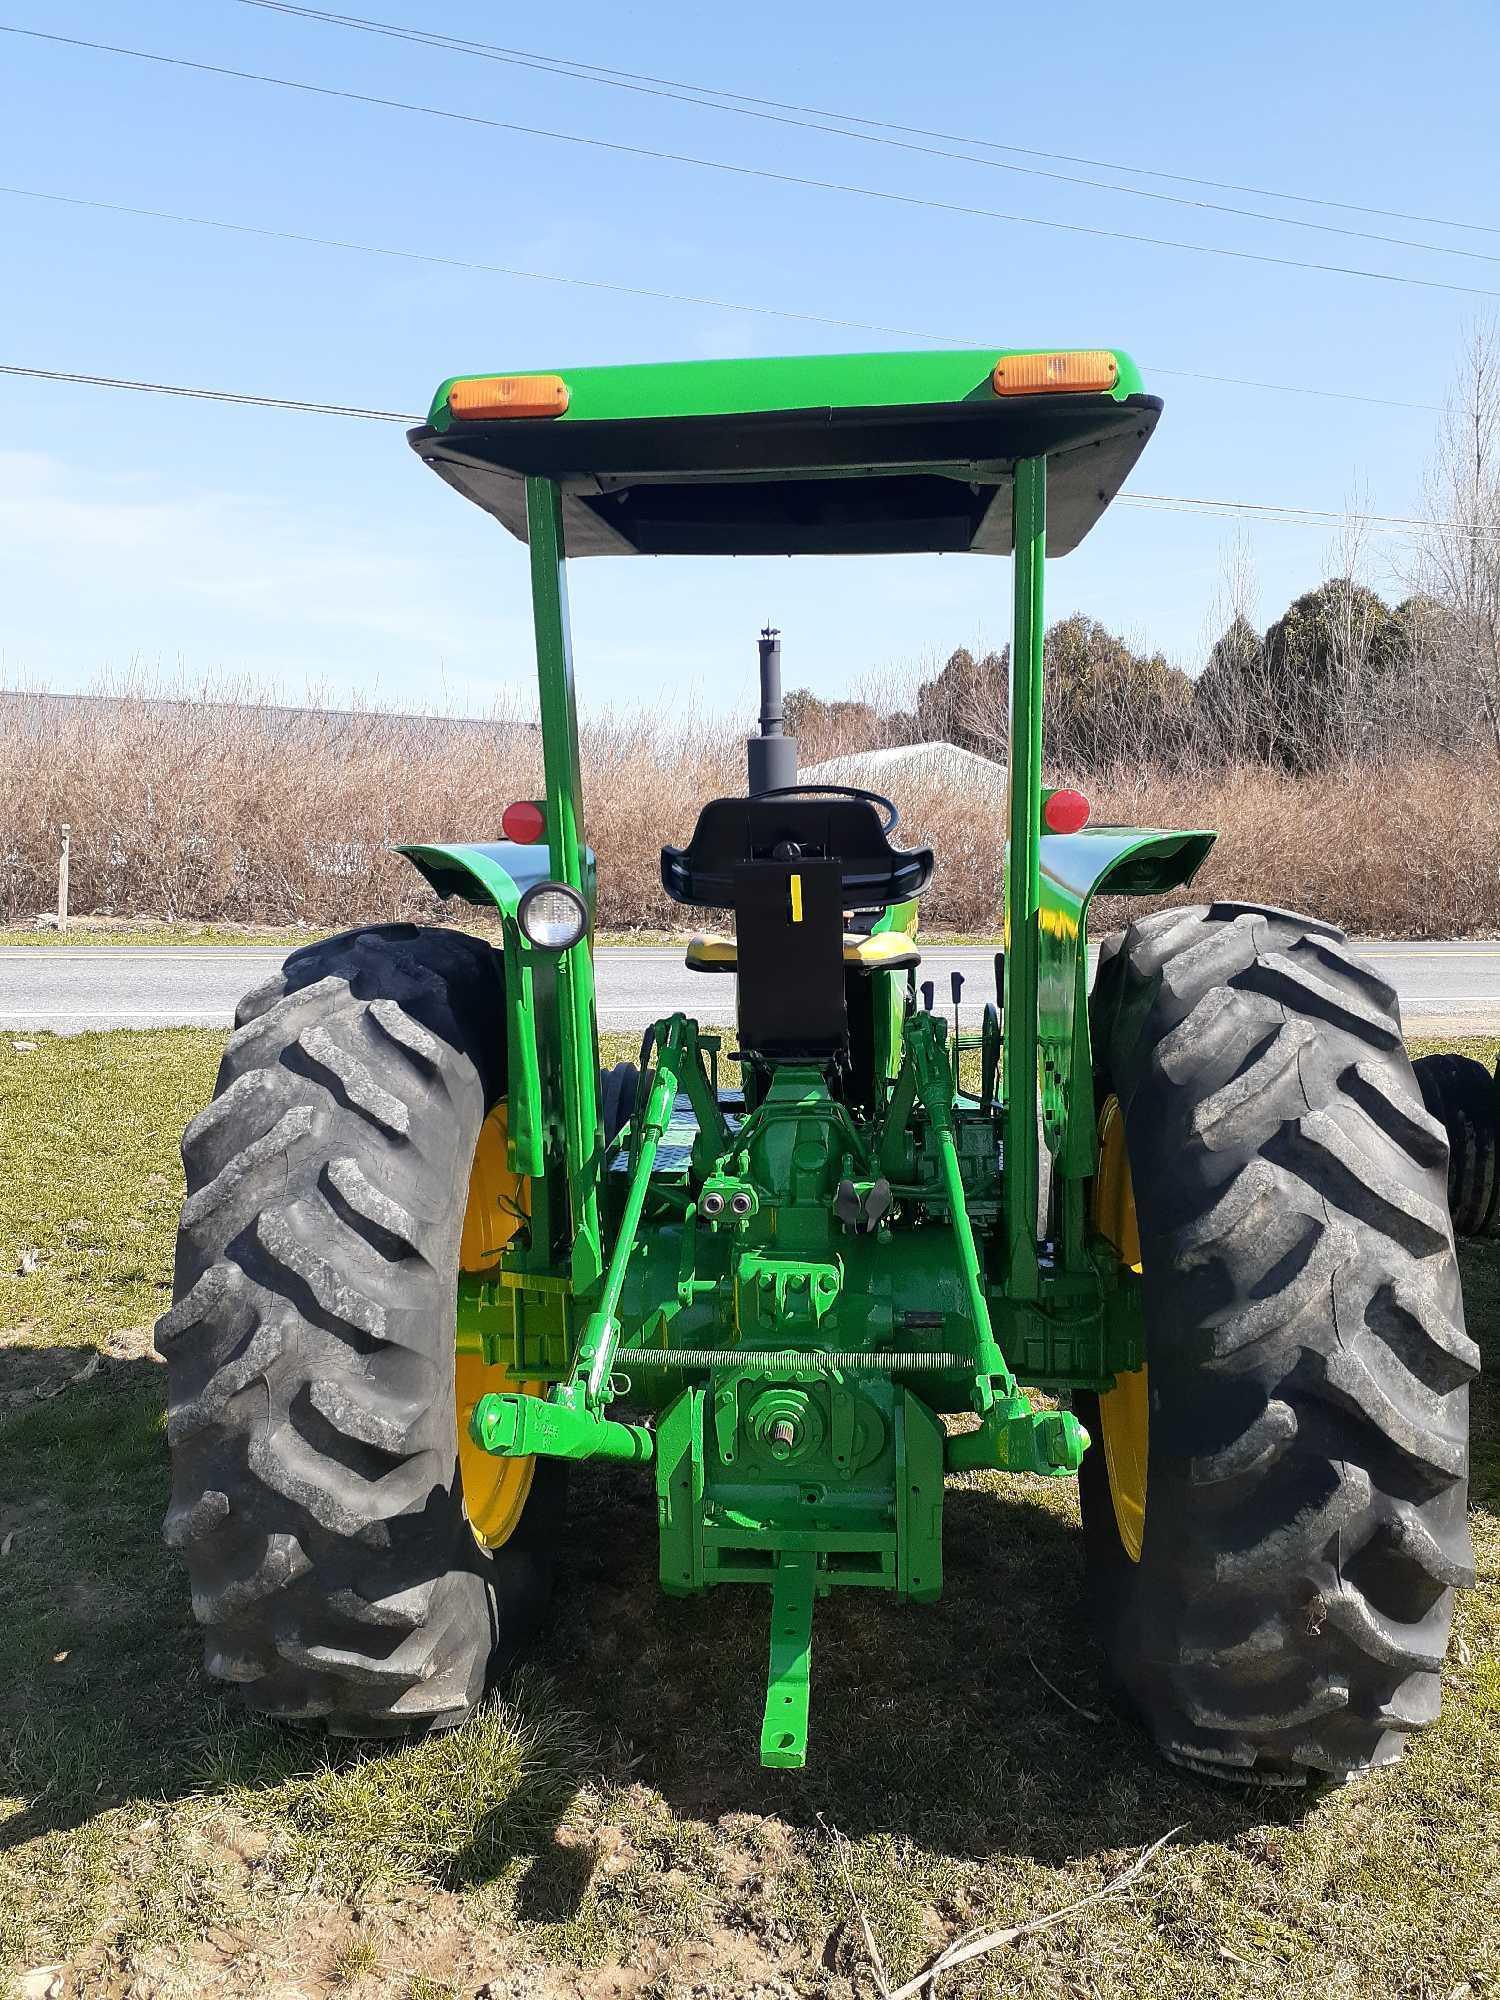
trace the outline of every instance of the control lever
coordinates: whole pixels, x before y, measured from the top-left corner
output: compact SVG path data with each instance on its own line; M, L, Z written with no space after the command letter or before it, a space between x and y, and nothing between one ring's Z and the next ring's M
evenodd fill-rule
M839 1182L833 1202L833 1212L835 1217L846 1229L857 1229L861 1226L862 1214L859 1196L851 1180L846 1177Z
M848 1229L872 1235L895 1205L890 1182L883 1176L875 1181L862 1201L852 1181L846 1177L840 1181L833 1202L833 1211L836 1219Z
M935 983L930 980L924 980L921 985L921 992L924 1011L930 1013L933 1009L935 994Z
M959 1041L960 1023L960 1002L964 981L964 973L955 969L950 976L950 990L954 1016L954 1031L952 1053L952 1067L954 1091L958 1092L960 1059Z
M864 1228L866 1233L874 1233L893 1207L894 1199L889 1181L883 1176L874 1182L865 1200L864 1207Z

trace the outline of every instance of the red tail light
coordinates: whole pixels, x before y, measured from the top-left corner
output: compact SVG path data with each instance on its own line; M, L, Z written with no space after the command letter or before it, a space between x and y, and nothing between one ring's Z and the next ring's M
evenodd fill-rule
M534 844L545 837L546 825L544 813L534 801L516 801L506 807L501 817L501 830L507 840L520 844Z
M1044 825L1048 831L1060 834L1076 833L1087 825L1092 810L1086 796L1075 790L1061 789L1051 793L1043 807L1042 816Z

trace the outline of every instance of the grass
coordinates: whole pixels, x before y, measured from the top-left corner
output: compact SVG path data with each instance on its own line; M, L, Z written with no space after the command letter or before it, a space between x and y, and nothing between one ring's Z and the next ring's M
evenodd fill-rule
M1463 1597L1441 1719L1400 1769L1361 1786L1309 1797L1221 1790L1166 1769L1111 1702L1083 1615L1075 1498L1069 1486L986 1474L949 1482L946 1598L923 1610L852 1592L819 1607L811 1768L769 1774L754 1763L766 1611L757 1592L669 1602L655 1590L654 1504L638 1476L580 1467L557 1618L529 1668L460 1731L424 1744L363 1748L254 1722L203 1682L180 1570L158 1541L167 1488L161 1381L144 1332L167 1296L181 1123L210 1090L222 1037L190 1030L0 1041L0 1716L0 1974L65 1962L70 1994L339 1993L377 2000L520 1992L541 2000L584 1994L861 2000L873 1990L832 1831L847 1836L849 1870L894 1981L960 1930L1022 1920L1101 1886L1148 1840L1184 1828L1130 1895L968 1968L940 1989L944 1999L1184 2000L1224 1995L1482 1996L1500 1973L1500 1401L1489 1379L1476 1392L1474 1498L1480 1588ZM1470 1323L1494 1364L1500 1353L1500 1243L1462 1250Z
M78 918L64 931L21 924L0 925L0 946L50 947L72 949L92 947L220 947L225 946L291 949L329 934L326 930L281 926L250 927L194 922L150 923Z

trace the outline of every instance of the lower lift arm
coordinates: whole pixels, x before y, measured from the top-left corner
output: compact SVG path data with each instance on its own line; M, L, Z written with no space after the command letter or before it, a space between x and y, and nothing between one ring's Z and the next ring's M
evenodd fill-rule
M975 1407L981 1418L979 1429L948 1438L944 1463L951 1472L993 1468L1060 1476L1076 1473L1090 1439L1071 1412L1036 1412L1023 1396L996 1340L961 1174L952 1113L952 1077L935 1016L919 1012L906 1023L906 1061L912 1065L916 1094L926 1111L937 1147L951 1226L968 1296L975 1346Z
M505 1457L547 1456L578 1459L601 1457L640 1463L653 1457L653 1435L645 1427L612 1421L602 1414L610 1399L609 1382L620 1336L618 1306L661 1142L671 1121L683 1068L691 1053L689 1025L681 1015L673 1016L658 1040L656 1069L639 1129L637 1152L620 1225L597 1306L586 1322L569 1377L545 1399L514 1393L493 1393L480 1398L471 1421L474 1438L487 1451Z

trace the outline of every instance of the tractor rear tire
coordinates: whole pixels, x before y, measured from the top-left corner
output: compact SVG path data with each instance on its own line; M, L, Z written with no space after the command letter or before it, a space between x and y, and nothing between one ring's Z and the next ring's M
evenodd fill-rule
M563 1467L539 1462L515 1532L492 1553L480 1548L464 1514L455 1410L455 1285L470 1171L482 1122L503 1091L503 962L484 942L450 931L394 924L349 932L294 952L279 974L240 1004L210 1105L189 1126L182 1146L188 1184L177 1247L173 1306L156 1330L166 1360L173 1495L164 1534L186 1559L210 1676L239 1685L252 1709L287 1718L323 1718L335 1734L381 1735L458 1723L538 1621L548 1599L564 1504Z
M1466 1506L1468 1386L1479 1358L1466 1334L1446 1191L1447 1141L1415 1087L1393 991L1330 927L1280 911L1227 902L1151 914L1105 943L1091 1007L1099 1091L1120 1104L1141 1247L1146 1358L1145 1529L1133 1561L1117 1524L1097 1397L1076 1399L1097 1446L1086 1454L1080 1483L1090 1587L1110 1665L1170 1760L1219 1777L1284 1784L1341 1779L1397 1760L1411 1735L1435 1718L1456 1588L1474 1580Z
M1479 1061L1454 1053L1439 1053L1419 1058L1413 1067L1427 1109L1446 1131L1449 1139L1448 1200L1456 1233L1468 1237L1500 1232L1500 1083Z

